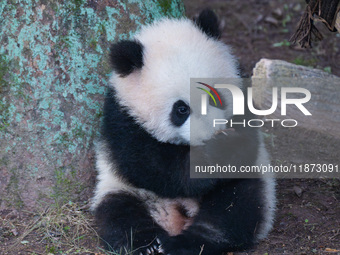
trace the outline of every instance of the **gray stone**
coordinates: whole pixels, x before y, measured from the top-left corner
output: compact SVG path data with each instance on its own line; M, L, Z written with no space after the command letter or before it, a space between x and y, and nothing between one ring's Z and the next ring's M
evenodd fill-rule
M252 82L254 93L253 99L256 105L261 109L269 109L272 104L272 87L278 87L279 100L277 110L271 115L265 117L280 119L294 119L298 121L298 125L307 129L311 129L335 136L340 138L340 78L336 76L320 70L292 64L284 61L278 60L261 59L256 65L253 71ZM305 116L295 105L287 105L287 115L282 117L281 112L280 87L301 87L309 90L311 94L311 100L307 103L303 104L313 116ZM297 98L302 95L294 94L292 98Z

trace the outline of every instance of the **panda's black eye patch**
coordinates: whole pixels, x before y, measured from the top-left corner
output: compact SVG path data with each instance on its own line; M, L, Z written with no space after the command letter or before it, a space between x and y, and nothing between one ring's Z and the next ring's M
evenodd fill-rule
M178 127L184 124L185 122L188 118L190 114L190 108L184 101L180 100L178 100L178 101L174 103L170 116L171 121L174 125Z

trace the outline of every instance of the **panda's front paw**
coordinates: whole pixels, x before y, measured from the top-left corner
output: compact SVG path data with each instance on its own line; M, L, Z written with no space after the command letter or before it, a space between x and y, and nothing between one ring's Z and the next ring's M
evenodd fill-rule
M139 255L170 255L166 253L165 252L162 243L158 237L154 242L146 247L143 247L143 251L141 251L140 250Z

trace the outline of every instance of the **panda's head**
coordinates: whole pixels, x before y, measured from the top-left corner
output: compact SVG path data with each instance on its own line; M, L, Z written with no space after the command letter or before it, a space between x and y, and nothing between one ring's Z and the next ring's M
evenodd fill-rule
M234 58L230 53L230 48L218 40L220 34L218 20L213 11L207 10L202 12L195 21L184 19L163 19L145 27L131 40L120 41L111 47L111 61L114 72L109 84L115 89L117 100L140 125L155 138L159 141L177 144L187 144L196 145L200 144L205 140L211 138L215 131L211 124L200 119L200 112L193 112L190 106L190 78L238 78L237 64ZM211 132L205 132L190 138L190 122L210 128ZM225 111L211 107L209 111L216 111L215 115L225 118Z

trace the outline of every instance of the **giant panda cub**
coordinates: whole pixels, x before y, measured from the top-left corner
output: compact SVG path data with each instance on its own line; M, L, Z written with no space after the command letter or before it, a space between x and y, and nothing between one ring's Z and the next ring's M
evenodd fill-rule
M163 19L145 27L131 40L124 40L112 45L110 55L113 71L107 96L105 101L103 122L100 140L97 147L97 161L98 179L92 205L98 225L100 235L109 250L124 254L218 255L224 252L242 250L246 249L267 235L272 226L275 204L275 182L271 179L191 179L189 172L190 132L190 123L197 115L189 106L190 82L191 77L209 78L214 77L239 77L238 65L229 48L219 40L220 34L218 20L213 11L205 10L193 21L186 19ZM245 161L250 165L269 163L268 157L263 145L259 131L255 128L235 128L233 135L227 136L213 130L211 136L219 135L226 153L225 162L236 165ZM198 137L194 143L205 144L203 136L200 142Z

